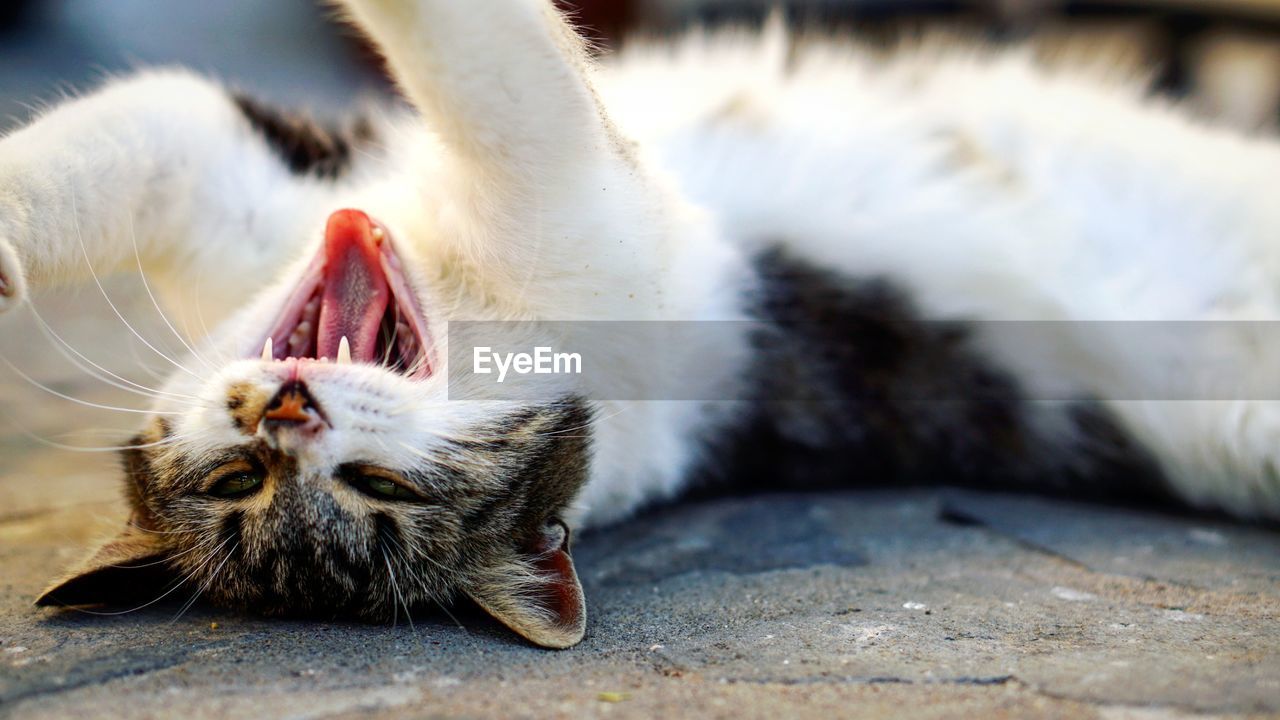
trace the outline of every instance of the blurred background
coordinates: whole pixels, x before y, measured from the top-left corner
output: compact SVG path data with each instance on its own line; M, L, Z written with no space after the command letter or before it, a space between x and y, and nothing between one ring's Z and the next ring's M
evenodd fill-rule
M771 7L782 6L795 24L858 36L865 41L885 45L933 31L958 32L988 41L1032 41L1047 59L1080 56L1150 69L1157 90L1181 98L1198 113L1250 131L1270 132L1280 120L1280 0L1100 0L1088 3L1046 0L578 0L570 5L579 23L606 51L636 34L671 33L694 24L760 23ZM26 121L36 108L135 67L168 64L187 65L278 103L322 110L389 91L376 56L317 0L221 0L214 2L135 0L0 0L0 133ZM129 437L147 400L93 376L76 352L103 368L144 386L155 386L172 368L162 355L181 358L183 347L163 323L136 274L111 279L104 288L129 324L116 317L96 286L49 291L35 298L34 308L0 320L0 521L72 505L117 507L115 457L102 450ZM125 413L75 403L67 398L126 409ZM202 286L190 288L198 312ZM186 335L201 335L203 328L178 327Z
M1079 53L1152 68L1159 89L1187 99L1197 110L1247 129L1271 128L1280 120L1280 0L1094 0L1089 3L1059 0L560 0L586 31L607 48L636 33L672 32L694 24L758 23L771 7L783 7L795 23L855 34L871 42L884 43L930 30L958 31L986 40L1033 40L1050 56ZM225 0L215 3L128 0L6 0L0 4L0 128L8 127L28 116L29 108L69 90L88 86L105 74L143 65L178 63L211 72L243 88L296 104L317 105L383 89L373 54L341 26L331 22L331 12L318 0Z

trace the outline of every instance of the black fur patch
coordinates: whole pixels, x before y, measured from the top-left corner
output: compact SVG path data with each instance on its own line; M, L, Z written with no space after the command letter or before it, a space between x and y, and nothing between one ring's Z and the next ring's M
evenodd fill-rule
M1095 404L1061 406L1075 432L1049 439L1040 435L1031 420L1035 412L1013 376L992 364L973 344L970 331L961 323L925 321L905 294L883 278L853 281L771 250L756 260L761 289L753 310L765 328L755 337L756 363L751 375L755 409L708 466L707 475L737 487L774 488L846 487L852 485L950 484L1003 489L1032 489L1081 496L1114 498L1164 487L1152 458Z
M352 160L354 144L370 135L367 124L360 123L352 133L344 133L323 126L305 116L289 113L270 107L242 94L232 97L237 107L253 128L296 176L308 175L332 179L339 178L348 170Z
M242 557L244 511L236 510L229 513L223 518L221 530L219 536L227 545L228 551L237 554L238 557Z
M150 511L147 501L147 489L154 472L150 464L147 452L139 446L149 445L151 441L146 436L141 434L132 438L121 452L119 456L124 473L124 494L136 524L142 524L149 528L155 525L150 519Z
M288 614L323 617L357 614L378 566L365 537L356 528L366 523L343 510L327 493L320 492L306 483L293 480L279 482L271 507L254 518L253 539L248 538L248 528L242 528L240 536L251 546L242 547L238 562L228 567L233 579L246 580L250 592L237 600L242 604L267 614Z

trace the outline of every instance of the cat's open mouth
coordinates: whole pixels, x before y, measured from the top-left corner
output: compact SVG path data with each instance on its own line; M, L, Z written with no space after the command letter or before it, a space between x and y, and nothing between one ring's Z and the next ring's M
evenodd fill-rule
M329 217L324 243L265 338L262 358L278 360L293 358L379 365L418 380L431 374L427 323L385 229L359 210L339 210Z

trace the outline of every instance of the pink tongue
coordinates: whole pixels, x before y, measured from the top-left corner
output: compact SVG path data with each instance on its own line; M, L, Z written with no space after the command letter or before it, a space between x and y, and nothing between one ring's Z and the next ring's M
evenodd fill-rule
M379 329L391 296L386 276L382 268L378 243L373 236L373 224L364 212L349 209L336 211L329 218L325 236L322 302L318 321L317 358L336 358L342 336L348 337L353 362L375 362Z

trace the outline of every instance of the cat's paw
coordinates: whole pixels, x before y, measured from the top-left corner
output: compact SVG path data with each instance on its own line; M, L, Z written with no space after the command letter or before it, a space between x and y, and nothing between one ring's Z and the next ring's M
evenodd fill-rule
M15 250L9 242L0 236L0 315L20 305L26 297L26 287L25 278Z

